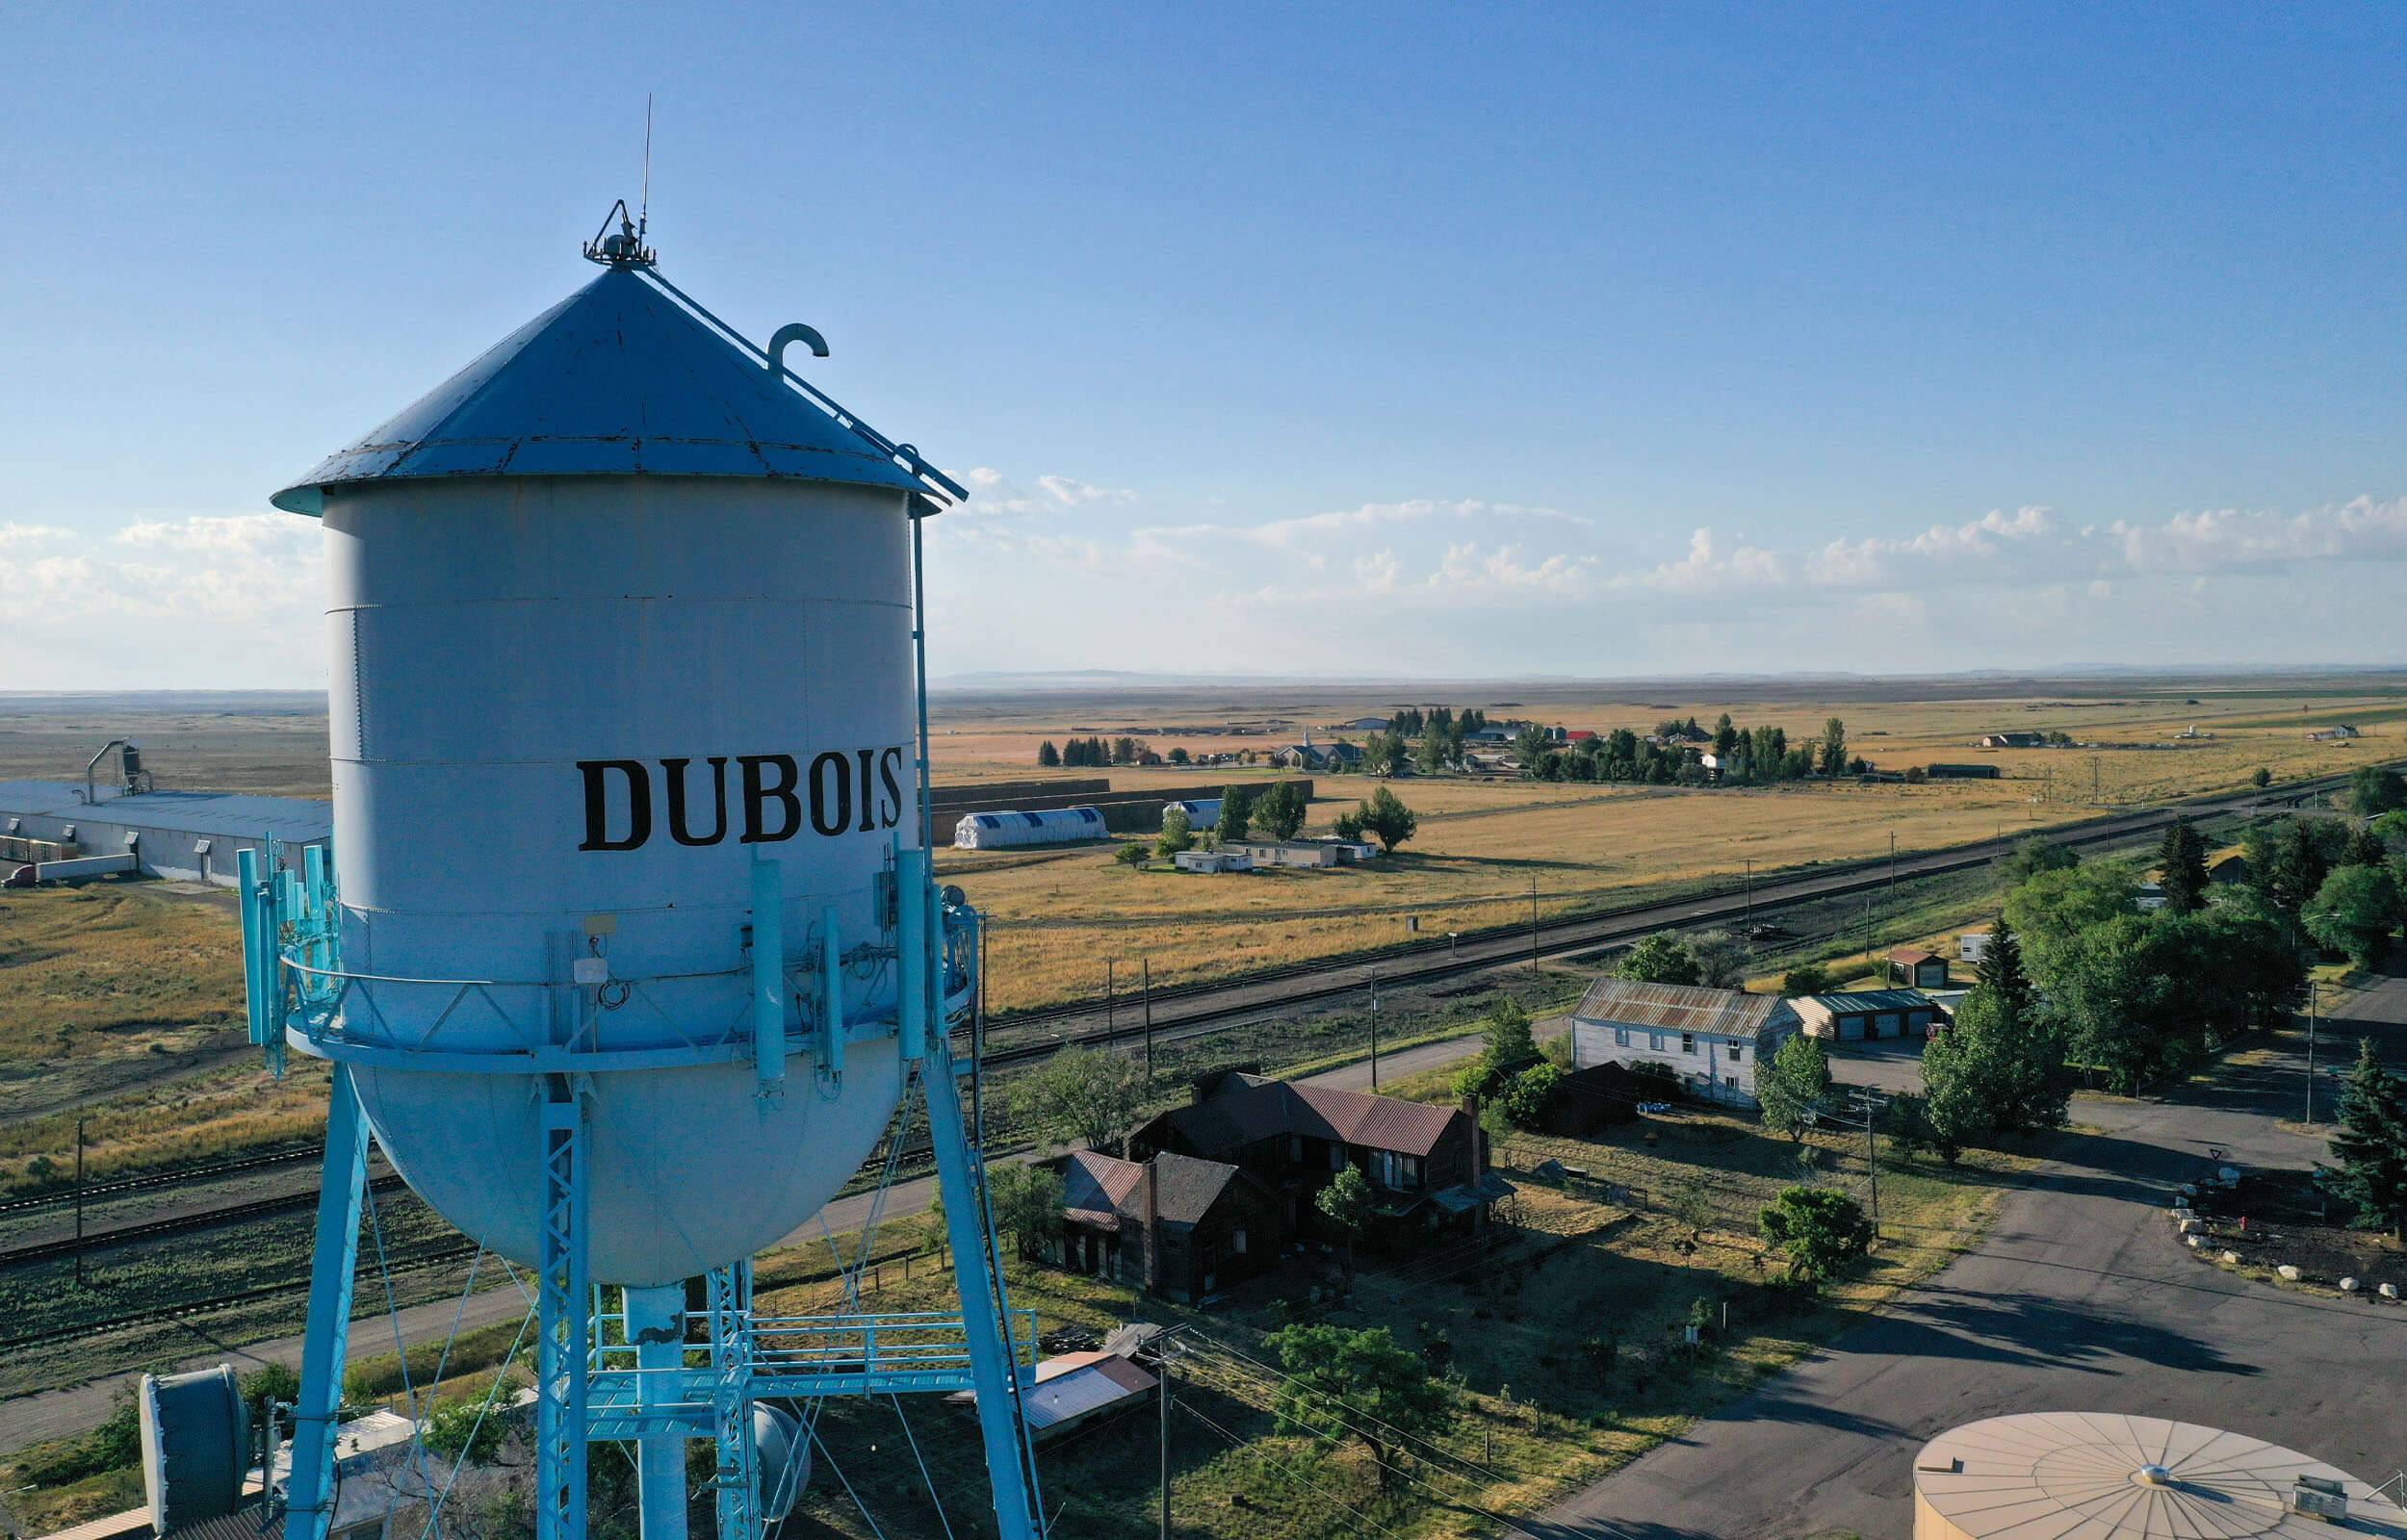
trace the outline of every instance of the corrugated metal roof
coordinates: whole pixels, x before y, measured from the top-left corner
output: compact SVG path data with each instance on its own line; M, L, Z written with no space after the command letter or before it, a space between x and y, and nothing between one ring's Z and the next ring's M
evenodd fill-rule
M324 487L353 482L430 477L560 475L664 475L813 479L917 491L922 484L867 439L803 397L645 277L614 268L520 328L447 381L349 447L328 457L272 499L275 506L305 515L322 512Z
M1293 1134L1414 1155L1429 1155L1461 1111L1355 1091L1231 1076L1217 1093L1202 1102L1165 1114L1159 1121L1168 1121L1199 1148L1227 1154L1269 1137Z
M1928 1008L1932 1003L1930 996L1921 989L1892 989L1827 993L1807 997L1819 1006L1834 1014L1855 1014Z
M1758 1035L1787 1004L1777 996L1728 989L1647 983L1602 977L1591 985L1574 1014L1578 1018L1651 1028L1744 1037Z
M159 790L131 796L106 797L94 805L80 802L81 785L36 782L0 783L0 814L56 817L134 828L251 838L272 832L279 839L305 842L332 837L332 807L329 801L247 794Z
M1045 1378L1045 1366L1039 1365L1039 1382L1022 1398L1027 1423L1036 1432L1139 1399L1156 1388L1155 1376L1115 1355L1098 1354L1095 1359Z

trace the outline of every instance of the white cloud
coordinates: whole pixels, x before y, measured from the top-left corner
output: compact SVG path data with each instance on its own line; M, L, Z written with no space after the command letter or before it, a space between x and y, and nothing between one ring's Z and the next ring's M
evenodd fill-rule
M71 531L55 526L4 521L0 521L0 550L52 544L71 538Z
M963 510L977 514L1021 516L1058 513L1082 507L1126 505L1139 500L1134 489L1104 487L1074 477L1050 474L1036 476L1036 492L1026 492L996 467L975 467L964 479L971 494Z
M1694 530L1687 554L1677 561L1660 564L1635 579L1641 586L1673 592L1691 592L1780 586L1788 580L1790 563L1776 552L1747 544L1725 548L1709 527Z
M2255 571L2297 562L2407 560L2407 498L2380 501L2362 497L2344 504L2288 515L2265 511L2227 509L2182 513L2152 526L2118 521L2103 531L2116 544L2123 564L2136 573L2180 574Z

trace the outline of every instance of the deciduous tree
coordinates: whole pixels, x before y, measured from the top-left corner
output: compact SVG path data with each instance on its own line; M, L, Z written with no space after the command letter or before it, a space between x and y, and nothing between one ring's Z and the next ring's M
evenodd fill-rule
M1155 841L1155 850L1161 859L1170 860L1178 854L1192 849L1195 843L1190 817L1184 809L1174 806L1165 810L1162 829Z
M1281 1427L1331 1445L1351 1437L1362 1443L1378 1471L1383 1489L1405 1480L1401 1444L1437 1432L1449 1421L1450 1403L1444 1384L1431 1376L1420 1355L1398 1345L1386 1327L1356 1330L1329 1323L1294 1323L1265 1340L1286 1376L1274 1400Z
M1417 829L1417 817L1389 787L1383 785L1376 788L1370 798L1361 803L1359 809L1361 829L1378 839L1385 850L1391 853L1399 846L1412 837Z
M1826 1057L1820 1041L1799 1032L1784 1040L1770 1062L1757 1065L1756 1091L1764 1126L1799 1142L1812 1125L1823 1097L1831 1082Z
M1143 1068L1130 1057L1106 1049L1072 1044L1008 1081L1008 1100L1022 1118L1045 1135L1062 1142L1074 1141L1102 1153L1117 1153L1143 1115L1146 1086Z
M1299 784L1292 781L1280 781L1267 789L1254 805L1253 815L1266 834L1280 840L1292 839L1304 825L1307 812L1307 804Z
M1215 830L1219 840L1223 845L1247 838L1251 825L1252 796L1245 788L1230 786L1224 789L1219 816Z
M2395 879L2386 866L2351 864L2334 869L2300 914L2305 929L2322 945L2346 953L2357 966L2369 969L2379 962L2389 945L2389 937L2400 923L2401 898Z
M1699 984L1712 988L1734 988L1743 987L1751 950L1744 940L1725 929L1712 929L1695 934L1686 938L1687 948L1696 963Z
M1764 1238L1784 1252L1792 1281L1818 1285L1869 1248L1873 1230L1857 1201L1835 1189L1799 1186L1787 1189L1759 1212L1759 1225Z
M1697 962L1681 938L1669 933L1657 933L1643 938L1623 956L1614 970L1617 977L1637 982L1678 985L1695 985L1700 977Z

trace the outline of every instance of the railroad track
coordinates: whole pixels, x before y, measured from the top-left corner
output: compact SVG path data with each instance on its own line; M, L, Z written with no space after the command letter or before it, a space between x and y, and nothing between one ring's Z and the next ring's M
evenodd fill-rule
M86 1185L81 1192L85 1201L181 1185L315 1158L323 1152L323 1143L313 1142L277 1146L241 1157L179 1167L132 1177ZM0 1200L0 1217L72 1203L78 1194L71 1187Z
M0 1271L75 1255L79 1250L88 1255L138 1242L161 1239L290 1213L314 1210L319 1196L315 1192L301 1192L238 1204L217 1207L153 1220L89 1232L80 1238L67 1237L0 1250ZM388 1173L371 1179L369 1189L380 1194L406 1187L401 1175Z
M1234 979L1168 986L1152 991L1156 1010L1151 1030L1156 1043L1202 1038L1236 1019L1359 990L1362 971L1375 964L1389 984L1429 982L1516 964L1533 956L1557 958L1637 940L1648 934L1871 891L1892 882L1890 862L1875 860L1833 865L1744 888L1721 887L1689 897L1483 930L1251 972ZM2304 798L2346 784L2346 775L2286 785L2280 792L2225 793L2048 829L2043 834L2058 844L2087 845L2152 833L2182 817L2256 810L2267 805L2297 806ZM1091 1045L1136 1041L1149 1030L1143 1022L1120 1027L1107 1003L1084 1000L1020 1013L991 1021L990 1037L1054 1021L1103 1016L1104 1027L988 1048L986 1063L997 1066L1038 1060L1073 1043ZM306 1289L305 1279L1 1341L0 1347L21 1346L178 1319ZM298 1194L114 1230L86 1240L87 1248L213 1226L314 1203L315 1194ZM1893 880L1902 883L1973 869L2010 852L2028 834L1899 859ZM105 1191L136 1191L312 1158L312 1146L108 1184ZM0 1253L0 1269L73 1252L72 1240ZM396 1265L395 1271L414 1270L474 1254L473 1244ZM14 1203L16 1207L62 1200L55 1194ZM401 1179L377 1177L380 1191Z
M81 1320L69 1325L0 1337L0 1348L32 1347L57 1343L137 1326L168 1323L222 1310L233 1306L308 1293L311 1281L305 1276L201 1299ZM356 1274L360 1279L406 1274L472 1257L480 1249L474 1243L464 1242L395 1261L380 1270L365 1257Z

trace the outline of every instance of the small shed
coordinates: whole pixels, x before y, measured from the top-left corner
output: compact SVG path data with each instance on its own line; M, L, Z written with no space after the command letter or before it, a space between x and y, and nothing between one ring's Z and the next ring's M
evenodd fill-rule
M2213 884L2229 886L2246 886L2252 881L2252 868L2244 855L2233 854L2213 862L2208 869L2209 880Z
M1993 933L1985 928L1964 932L1957 937L1957 958L1964 962L1977 965L1984 961L1993 938Z
M1889 957L1890 977L1907 988L1919 989L1943 988L1950 983L1948 960L1926 948L1909 945L1893 950Z

